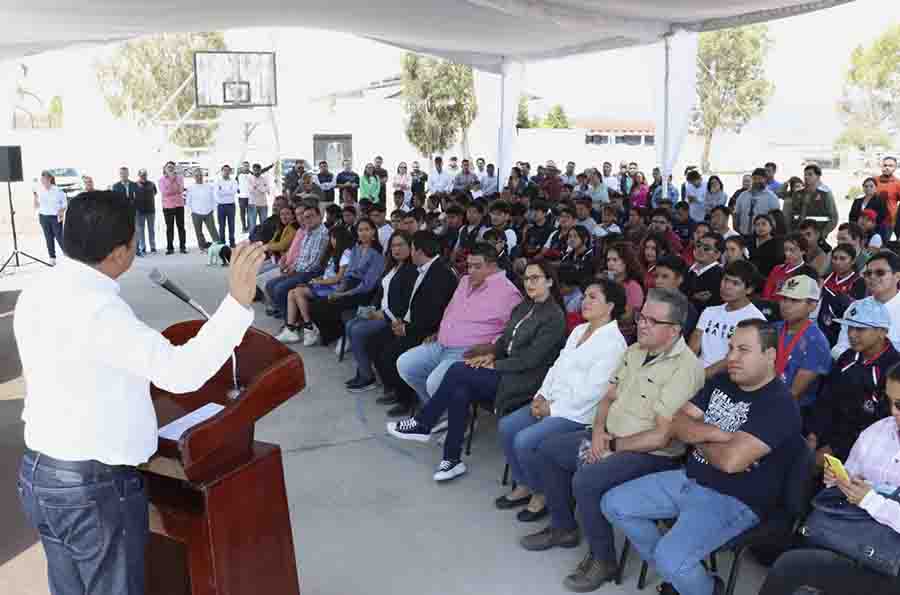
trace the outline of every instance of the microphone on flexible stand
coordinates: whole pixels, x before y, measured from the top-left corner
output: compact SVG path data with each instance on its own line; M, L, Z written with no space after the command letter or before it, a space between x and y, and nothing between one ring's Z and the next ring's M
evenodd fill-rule
M209 320L210 316L201 305L192 298L180 287L166 276L163 272L156 268L153 268L149 275L150 280L190 306L204 317L204 319ZM237 373L236 353L233 351L231 356L232 364L232 372L233 388L228 390L226 396L230 399L236 399L240 394L242 390L238 382Z

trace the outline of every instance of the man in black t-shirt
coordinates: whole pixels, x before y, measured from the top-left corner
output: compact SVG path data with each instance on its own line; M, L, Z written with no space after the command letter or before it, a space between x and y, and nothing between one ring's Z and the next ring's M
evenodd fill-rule
M381 203L385 205L386 197L386 191L388 179L388 174L387 170L383 168L383 158L380 156L376 156L374 160L374 174L379 180L381 185L379 198Z
M727 359L728 371L709 380L701 391L683 407L672 423L672 436L692 446L684 469L652 474L625 484L607 493L601 503L604 515L628 537L643 559L655 563L657 572L679 593L704 594L725 592L721 580L709 574L702 563L709 554L758 523L774 510L793 462L803 447L799 409L788 389L775 374L777 335L763 320L746 320L739 323L731 339ZM656 520L677 518L673 528L663 536L657 531Z

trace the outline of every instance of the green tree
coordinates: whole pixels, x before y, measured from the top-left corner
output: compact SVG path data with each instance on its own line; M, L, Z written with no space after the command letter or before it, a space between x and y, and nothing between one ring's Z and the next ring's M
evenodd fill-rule
M710 170L710 154L713 138L717 131L732 131L738 133L753 118L761 114L774 90L774 86L765 79L765 61L772 43L766 25L754 25L700 34L697 62L697 85L698 103L692 115L691 131L705 139L701 163L704 173Z
M875 147L889 147L891 143L890 132L900 128L900 54L900 23L889 28L868 47L859 46L853 50L845 77L844 91L838 107L846 128L837 141L837 146L852 146L867 151Z
M193 72L193 54L199 50L224 50L226 46L222 32L165 34L125 42L109 60L96 65L96 75L108 107L115 117L137 119L142 125L158 114L170 97ZM214 137L217 125L211 124L203 126L183 126L173 136L174 142L180 146L191 147L208 146ZM194 85L188 85L158 117L164 120L178 120L195 105ZM216 109L196 109L191 118L195 120L216 120L220 111Z
M524 94L519 97L517 112L517 122L516 124L517 128L532 128L532 121L529 116L528 101L527 97Z
M474 87L474 78L471 67L408 53L403 58L402 87L406 113L406 135L410 143L427 158L447 150L456 142L462 133L464 156L468 156L468 131L477 115L477 103Z
M542 128L566 129L571 127L567 116L562 106L558 104L555 104L546 115L542 123Z
M48 109L48 123L50 128L63 128L64 116L62 97L58 96L54 96L51 100Z

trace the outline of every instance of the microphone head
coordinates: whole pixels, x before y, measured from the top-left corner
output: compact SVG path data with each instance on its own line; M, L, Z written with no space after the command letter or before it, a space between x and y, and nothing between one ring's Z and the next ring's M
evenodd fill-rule
M153 282L158 285L162 285L168 280L165 274L157 268L154 268L149 274L149 279Z

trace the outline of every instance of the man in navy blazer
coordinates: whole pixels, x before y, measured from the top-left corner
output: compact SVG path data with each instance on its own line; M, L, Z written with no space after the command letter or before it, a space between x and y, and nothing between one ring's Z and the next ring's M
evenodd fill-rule
M120 175L120 181L114 184L111 189L112 191L123 195L129 202L133 203L140 190L136 182L130 180L129 177L130 173L128 167L122 166L119 171Z

